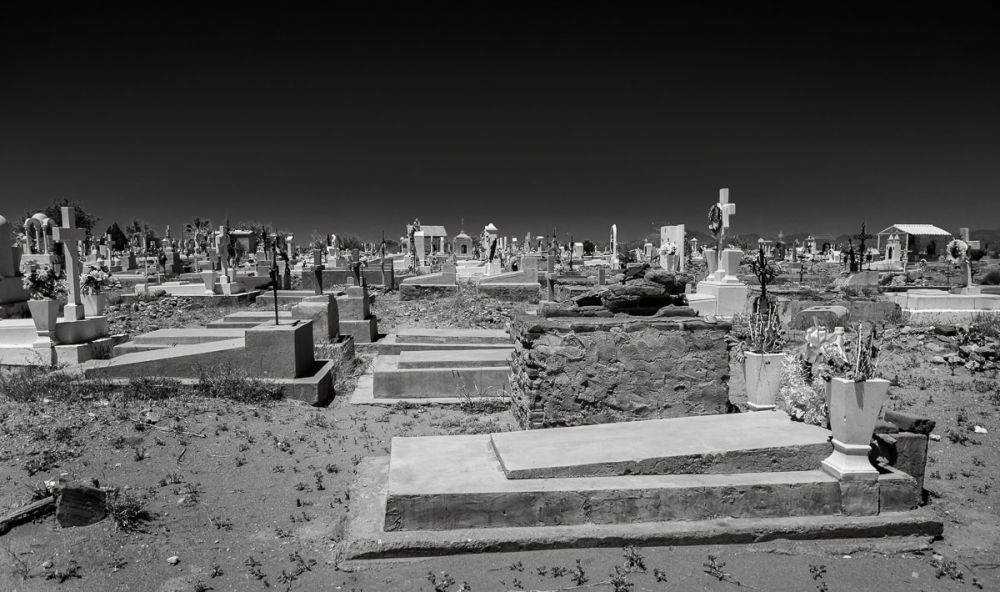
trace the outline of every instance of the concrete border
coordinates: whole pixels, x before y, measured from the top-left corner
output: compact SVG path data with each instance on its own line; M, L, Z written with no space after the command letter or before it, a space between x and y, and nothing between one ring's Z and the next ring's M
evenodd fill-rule
M473 402L492 401L499 399L509 401L510 397L452 397L444 398L440 397L416 398L374 398L374 377L372 368L370 368L358 378L357 386L350 396L350 404L355 405L371 405L391 407L399 403L427 406L438 405L452 405L461 404L467 401Z
M335 559L341 570L361 567L373 560L430 557L469 553L521 551L589 547L621 547L625 545L661 546L724 544L746 544L780 539L799 540L865 538L896 536L940 536L943 531L943 523L927 508L906 512L889 512L874 516L849 516L841 515L780 518L732 519L638 523L629 524L467 529L444 531L410 531L388 532L381 529L384 520L389 457L366 458L359 466L356 482L352 485L347 527L343 541L338 546Z

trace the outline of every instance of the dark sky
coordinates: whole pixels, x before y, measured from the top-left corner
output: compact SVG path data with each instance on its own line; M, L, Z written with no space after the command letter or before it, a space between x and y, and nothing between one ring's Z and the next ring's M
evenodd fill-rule
M726 185L737 208L733 232L854 232L863 220L874 230L895 222L928 222L952 229L1000 228L1000 13L993 2L885 3L662 2L655 7L611 1L601 3L423 2L331 2L317 7L285 2L6 2L0 4L0 212L13 219L63 196L81 201L106 223L138 217L177 229L193 216L275 223L307 239L310 231L396 237L414 216L457 233L462 216L470 233L492 220L504 234L567 232L602 243L612 222L627 240L669 222L704 231L706 212Z

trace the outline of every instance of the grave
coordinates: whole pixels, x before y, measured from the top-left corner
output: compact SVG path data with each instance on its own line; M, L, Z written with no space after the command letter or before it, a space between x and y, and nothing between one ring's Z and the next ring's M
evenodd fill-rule
M539 280L539 257L531 255L526 255L521 257L518 271L507 272L482 278L476 286L479 291L500 300L537 303L541 297L541 284Z
M339 329L342 334L351 336L355 343L365 344L375 342L379 337L377 326L377 319L370 311L370 296L368 290L362 286L349 286L344 295L336 297L337 307L339 311Z
M167 349L175 346L225 341L245 337L246 330L275 322L275 313L271 311L248 310L232 313L201 328L163 329L136 336L126 343L115 346L114 356L137 352ZM337 301L333 294L309 297L288 311L278 311L277 318L280 324L291 324L296 321L313 320L314 342L324 344L332 344L340 359L354 359L354 338L347 335L341 335Z
M399 287L401 300L412 300L426 298L437 298L458 295L459 289L457 282L457 265L450 261L443 264L441 272L423 274L407 278L401 282Z
M82 365L81 370L86 377L125 380L144 377L158 377L175 379L185 382L194 382L207 373L218 372L225 368L242 369L250 376L281 385L284 396L317 405L325 404L333 398L335 360L315 360L313 345L313 320L296 321L286 324L265 323L246 330L243 337L179 345L160 349L127 353L108 360L92 360Z
M914 478L892 467L880 465L878 474L865 481L842 480L821 469L822 460L832 452L829 430L796 422L780 411L758 413L703 416L483 435L394 438L389 458L369 458L360 465L341 557L346 560L519 549L600 546L740 543L785 538L867 537L906 534L938 535L944 528L939 518L918 508L921 493Z
M52 228L52 239L63 244L65 254L67 293L67 302L64 306L62 317L57 319L54 330L43 332L37 331L33 319L13 319L0 321L0 365L27 365L50 366L65 364L78 364L97 356L102 356L109 352L117 339L110 336L107 316L86 316L81 300L79 261L79 242L85 238L86 230L76 227L74 207L62 207L62 226Z
M697 292L688 296L689 304L702 316L712 316L731 319L734 315L746 313L749 288L736 275L744 253L737 249L725 249L718 253L712 249L705 249L704 253L708 262L709 276L697 284ZM726 231L730 227L729 218L735 214L735 204L729 202L728 188L722 188L720 192L720 197L712 212L719 211L719 245L723 244Z
M426 404L457 403L472 399L508 396L510 374L509 361L512 351L510 338L506 331L482 329L437 329L407 328L388 335L379 342L379 353L371 370L360 377L351 402L357 404L389 404L404 401Z
M901 306L904 322L921 325L964 324L970 323L979 315L1000 312L1000 295L990 294L956 294L941 290L923 289L912 289L908 291L884 294L881 298Z

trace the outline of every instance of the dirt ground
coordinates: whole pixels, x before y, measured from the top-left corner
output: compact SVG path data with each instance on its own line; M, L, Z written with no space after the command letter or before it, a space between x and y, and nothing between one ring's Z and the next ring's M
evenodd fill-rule
M148 402L121 393L101 397L19 402L0 395L0 513L26 504L46 480L97 480L101 486L118 488L119 499L137 498L149 517L126 532L110 517L93 526L61 529L51 514L0 534L0 591L67 590L203 591L210 590L476 591L511 590L819 590L1000 590L1000 501L993 468L1000 464L998 375L930 364L933 353L921 340L907 337L885 354L882 373L894 381L889 406L936 419L939 441L931 441L927 484L930 508L945 522L945 534L939 541L916 538L802 542L780 541L750 545L625 549L583 549L456 556L380 563L353 572L339 571L335 562L357 464L363 457L388 454L393 436L474 433L516 429L510 413L501 408L351 406L346 395L373 354L359 347L360 364L337 378L337 397L328 408L312 408L293 401L254 404L192 396ZM502 326L510 308L463 292L462 301L400 303L394 295L381 295L374 306L383 333L400 326Z

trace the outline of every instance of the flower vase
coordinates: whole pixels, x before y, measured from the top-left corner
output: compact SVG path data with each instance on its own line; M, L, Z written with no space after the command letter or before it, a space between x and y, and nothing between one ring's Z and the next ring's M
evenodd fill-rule
M204 285L204 291L206 295L213 295L215 292L216 272L213 270L205 270L200 272L201 277Z
M887 398L889 381L882 379L873 379L857 382L842 378L832 378L828 383L827 389L829 408L830 428L833 434L834 452L826 459L821 462L823 470L839 479L876 479L879 473L869 460L872 437L876 421L883 404Z
M103 316L105 311L107 300L107 295L98 293L96 294L87 294L81 295L81 299L86 317Z
M718 268L718 254L716 250L708 248L710 249L704 249L703 254L707 265L708 273L707 279L712 279Z
M57 320L59 309L59 301L49 298L38 300L29 300L27 303L37 332L40 337L47 338L54 341Z
M753 411L775 410L775 403L780 387L780 381L782 374L784 353L762 353L746 352L744 359L744 372L746 388L748 399L748 408Z

